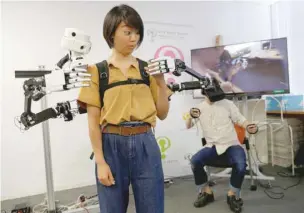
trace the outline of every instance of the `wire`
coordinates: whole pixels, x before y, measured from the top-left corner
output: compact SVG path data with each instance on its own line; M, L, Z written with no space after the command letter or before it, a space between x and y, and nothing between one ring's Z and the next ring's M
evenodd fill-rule
M26 127L22 128L22 123L20 119L22 117L18 116L15 116L14 121L15 126L20 130L20 132L24 133L26 129L24 128Z
M294 184L285 188L284 188L280 186L271 186L270 182L268 180L268 184L264 184L256 178L255 179L262 188L264 188L264 192L269 198L277 200L282 199L285 197L284 191L286 191L291 188L297 186L301 183L302 179L302 176L300 176L297 182ZM277 171L277 175L284 178L293 178L297 177L282 171L278 172ZM259 161L262 163L258 156L255 144L254 146L255 150L258 161ZM283 190L280 192L276 192L272 190L276 188ZM258 165L254 157L252 157L253 160L256 165ZM249 157L252 156L252 151L250 148L250 153L251 153Z
M252 147L254 147L255 153L256 156L258 161L263 164L269 164L267 163L266 163L260 160L259 155L257 150L255 136L254 138L254 144L253 142ZM254 159L255 163L256 163L256 162ZM252 156L252 151L251 154Z
M96 199L94 198L98 197L98 195L94 195L89 197L85 197L82 193L81 195L79 195L76 201L67 205L60 205L58 200L55 202L56 206L56 211L60 212L65 211L81 208L82 208L88 213L89 213L88 209L84 207L92 205L96 205L99 203L98 198ZM33 212L34 213L46 213L48 210L47 199L43 199L45 200L43 202L39 204L34 206L32 210Z
M92 196L86 197L86 199L90 199L94 198L98 196L98 194Z
M39 204L34 206L32 210L33 212L34 213L44 213L48 211L48 208L47 199L45 199L44 202L43 202ZM56 206L56 210L61 211L65 211L69 210L68 206L61 205L56 205ZM56 204L59 202L57 201L56 201Z
M87 212L85 213L89 213L88 209L84 207L82 208Z
M268 184L266 184L260 183L262 182L258 180L257 177L255 179L262 188L264 188L264 193L270 198L276 200L283 199L285 196L284 191L285 191L293 187L297 186L301 183L302 179L302 176L300 176L298 181L297 183L292 185L285 188L284 188L280 186L271 186L270 182L268 180ZM286 174L288 173L281 171L276 173L278 174L276 175L286 178L291 177L289 178L293 178L297 177L290 174ZM275 192L270 189L275 189L273 188L278 188L284 190L281 192ZM256 159L252 158L255 164L257 165ZM250 148L251 155L252 157L252 151ZM276 195L278 196L273 196L270 194ZM258 160L260 161L259 158Z
M266 184L264 184L259 181L258 182L259 186L263 187L264 188L264 192L269 198L279 200L279 199L283 199L285 196L284 191L286 191L289 189L299 185L301 183L302 179L303 176L298 176L299 177L298 181L296 183L289 186L285 188L284 188L280 186L271 186L271 184L270 183ZM284 178L293 178L298 177L296 176L294 176L281 171L282 172L278 172L277 175ZM276 188L283 190L280 192L275 192L270 189L272 189ZM272 196L272 195L276 195L277 196Z

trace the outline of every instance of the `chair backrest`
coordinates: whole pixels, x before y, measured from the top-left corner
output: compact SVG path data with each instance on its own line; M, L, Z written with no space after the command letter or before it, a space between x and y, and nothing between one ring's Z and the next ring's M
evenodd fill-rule
M235 126L234 124L235 130L237 134L239 140L241 144L243 144L246 136L246 132L245 128L244 128L240 126L235 124Z

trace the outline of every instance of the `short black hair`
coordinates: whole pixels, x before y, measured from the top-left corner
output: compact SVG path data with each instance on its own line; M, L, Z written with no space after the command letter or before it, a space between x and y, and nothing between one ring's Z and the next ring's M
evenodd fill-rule
M104 20L103 29L103 35L109 47L111 48L114 46L114 42L113 37L116 30L118 26L121 22L123 22L128 26L134 28L139 31L140 37L140 38L137 45L139 47L143 40L144 34L144 29L143 22L140 16L136 10L129 6L125 4L121 4L112 8L107 14Z

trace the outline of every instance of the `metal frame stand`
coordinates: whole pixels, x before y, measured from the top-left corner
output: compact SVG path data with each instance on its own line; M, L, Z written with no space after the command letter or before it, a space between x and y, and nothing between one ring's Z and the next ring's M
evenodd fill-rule
M271 176L266 176L261 172L256 160L254 160L252 154L251 156L250 150L247 150L247 158L249 166L249 169L250 175L246 175L245 178L246 179L251 179L251 183L253 186L253 180L261 180L274 181L275 179L275 177ZM230 168L228 168L218 173L210 173L210 177L230 177L231 175L232 169ZM243 106L243 114L246 118L248 114L247 96L243 96L242 98ZM237 101L236 97L234 97L234 102ZM248 136L248 134L246 131L246 136ZM249 142L249 147L250 145L250 140Z
M44 151L45 169L46 175L47 193L46 191L47 207L47 212L50 213L57 213L56 203L55 198L54 186L53 182L52 163L51 153L50 138L49 123L47 119L46 121L42 122L43 139ZM89 209L90 213L98 213L100 212L99 208L99 204L95 205L89 206L84 209L84 208L75 209L61 212L77 213L81 212L86 213ZM41 100L41 109L44 110L48 108L48 105L47 96L44 96ZM34 77L40 76L38 77L44 76L44 74L39 74L38 72L46 72L45 70L45 66L42 65L38 67L39 71L33 74L37 76L31 76Z
M54 213L56 212L56 208L54 190L53 180L52 167L51 150L50 143L50 139L49 124L47 120L42 123L43 137L44 150L45 170L46 174L47 194L47 198L48 212L50 213ZM47 109L47 104L48 106L47 100L47 96L44 96L41 100L41 106L42 110ZM39 66L39 71L45 71L45 67L43 66Z
M48 212L51 213L55 213L56 211L55 199L53 182L52 167L51 153L50 140L49 125L48 121L44 121L42 124L43 134L44 150L45 166L46 177L47 189L47 196ZM46 109L47 107L47 100L46 96L42 98L41 102L42 110Z

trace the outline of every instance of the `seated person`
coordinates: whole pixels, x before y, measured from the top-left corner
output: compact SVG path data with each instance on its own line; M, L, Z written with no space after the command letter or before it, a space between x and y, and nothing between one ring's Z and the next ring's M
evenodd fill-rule
M198 108L192 108L190 111L190 117L186 121L187 129L191 128L196 122L200 122L204 138L206 139L206 145L191 158L191 165L194 176L195 183L198 187L198 196L194 204L195 207L202 207L211 202L214 201L214 195L207 182L208 178L204 168L205 165L210 162L212 165L212 161L221 155L226 155L227 159L232 166L232 172L230 182L230 189L227 196L227 202L231 209L240 209L243 204L243 202L239 195L246 170L246 157L245 152L238 139L234 124L236 124L247 129L248 133L255 133L258 127L254 124L250 124L240 112L236 105L232 101L225 99L215 102L211 102L206 96L204 101L198 105Z

